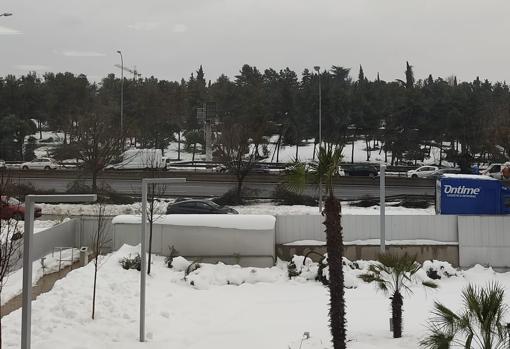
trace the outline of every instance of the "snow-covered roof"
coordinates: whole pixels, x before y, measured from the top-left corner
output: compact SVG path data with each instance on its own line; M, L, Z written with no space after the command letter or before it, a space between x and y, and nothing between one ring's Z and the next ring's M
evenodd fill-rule
M197 214L199 215L185 214L180 215L176 214L166 215L158 217L153 224L162 225L193 226L204 227L211 227L232 229L255 230L269 230L274 229L276 218L271 215L234 215L212 214ZM138 215L121 215L113 218L112 223L115 224L140 224L142 218Z
M489 176L484 175L464 174L445 174L441 177L446 178L465 179L485 180L495 180L497 181L498 180L494 178Z

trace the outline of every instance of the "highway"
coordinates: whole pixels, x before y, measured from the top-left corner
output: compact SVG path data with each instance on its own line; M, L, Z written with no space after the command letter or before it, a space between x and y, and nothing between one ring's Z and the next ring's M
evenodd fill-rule
M104 172L98 179L98 186L107 185L119 194L140 195L141 178L155 176L162 177L187 178L186 184L168 185L164 195L171 196L211 197L221 195L230 189L236 187L235 177L222 174L187 172L161 172L153 173L141 171L119 172ZM42 191L54 191L58 193L63 193L77 181L90 186L91 182L90 178L80 171L9 171L11 179L15 182L21 184L30 184L36 189ZM379 196L379 179L373 179L366 177L337 177L334 186L335 193L339 198L348 200ZM434 196L434 181L430 180L389 177L386 180L386 196L410 195L415 196ZM263 174L259 175L248 176L245 181L245 187L251 189L248 196L258 198L271 198L273 192L277 185L283 181L284 177L277 175ZM305 193L309 195L316 195L317 191L315 184L308 184Z

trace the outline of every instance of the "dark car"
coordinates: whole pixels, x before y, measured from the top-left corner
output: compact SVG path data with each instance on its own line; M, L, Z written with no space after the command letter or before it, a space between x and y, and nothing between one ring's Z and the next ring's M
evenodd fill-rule
M181 201L175 202L173 204L169 204L167 208L167 214L239 214L236 210L226 206L221 206L211 201L207 200L185 200Z
M2 196L0 200L0 218L6 220L11 219L20 220L24 220L25 211L25 207L23 203L12 197ZM34 208L34 217L36 218L41 217L42 211L40 207L36 206Z
M441 177L442 175L447 174L461 174L461 169L459 168L442 168L430 174L423 178L433 179L437 179Z
M375 166L366 164L357 164L344 168L344 172L346 176L360 176L377 177L379 173L378 169Z

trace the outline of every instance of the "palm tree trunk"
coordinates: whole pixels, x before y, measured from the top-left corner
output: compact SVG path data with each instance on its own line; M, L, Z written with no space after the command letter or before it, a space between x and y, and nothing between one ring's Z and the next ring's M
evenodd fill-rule
M402 310L403 302L403 296L397 291L393 294L391 303L392 309L393 334L393 338L400 338L402 335L402 316L403 308Z
M342 258L343 256L343 242L341 220L341 209L340 202L337 200L332 191L330 191L325 203L325 220L327 244L328 260L330 275L329 290L330 288L330 327L333 340L333 349L346 349L346 343L345 312L344 287L344 279Z

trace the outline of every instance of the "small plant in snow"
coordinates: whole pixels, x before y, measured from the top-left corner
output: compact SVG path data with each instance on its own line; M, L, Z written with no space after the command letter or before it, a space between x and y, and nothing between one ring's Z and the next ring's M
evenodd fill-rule
M402 332L403 292L412 293L411 284L419 281L416 274L420 269L421 265L416 261L416 257L405 254L401 256L395 254L388 253L379 255L379 263L369 265L368 272L358 276L365 282L374 282L378 285L379 289L388 294L390 294L392 314L393 332L393 338L399 338L402 336ZM422 286L433 288L438 287L435 283L428 281L422 281Z
M140 254L136 254L136 256L132 257L131 256L122 258L119 262L121 264L122 268L126 270L135 269L139 271L141 270L141 258Z

